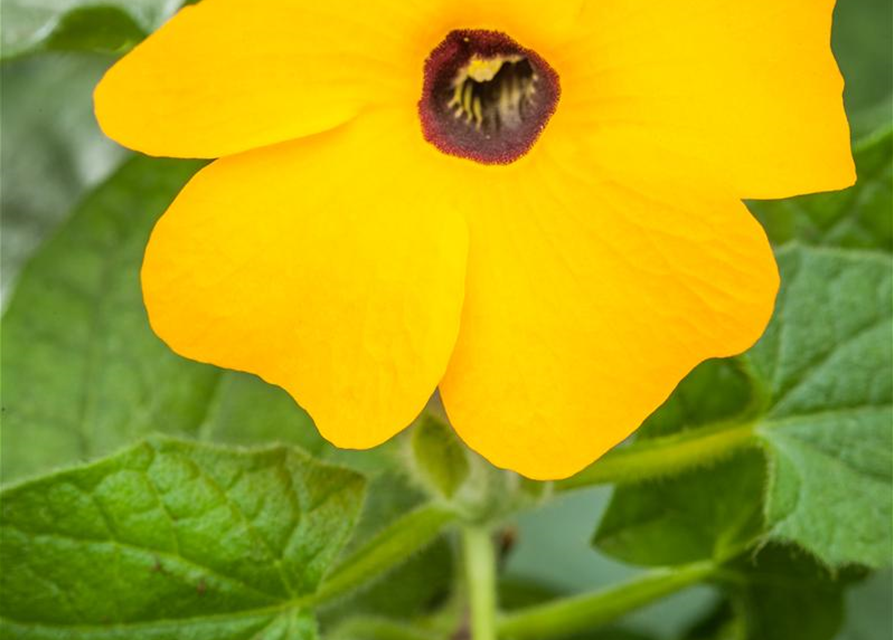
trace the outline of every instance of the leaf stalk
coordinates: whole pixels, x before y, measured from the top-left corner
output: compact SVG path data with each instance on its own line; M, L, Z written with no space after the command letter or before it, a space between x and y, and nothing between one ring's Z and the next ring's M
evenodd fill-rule
M612 483L632 483L664 477L717 462L740 449L759 444L755 434L755 422L748 421L729 424L725 423L699 429L641 441L614 450L576 475L555 483L556 490L565 491Z
M309 604L316 605L335 599L378 577L405 561L435 540L441 533L444 527L458 517L455 511L437 503L429 503L398 519L345 559L331 574L312 597Z
M713 562L699 562L672 568L655 569L619 585L587 594L578 595L522 610L506 616L499 622L498 629L499 637L508 640L540 640L565 637L589 631L613 621L636 609L701 581L710 576L716 570Z

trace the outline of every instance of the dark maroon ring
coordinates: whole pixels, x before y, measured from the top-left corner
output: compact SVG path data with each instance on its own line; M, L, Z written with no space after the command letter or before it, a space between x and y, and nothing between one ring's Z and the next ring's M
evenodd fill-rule
M418 105L424 138L444 153L473 160L485 164L509 164L520 158L530 150L546 126L557 106L560 95L559 77L552 67L534 51L524 48L504 33L485 30L458 30L450 32L425 61L423 93Z

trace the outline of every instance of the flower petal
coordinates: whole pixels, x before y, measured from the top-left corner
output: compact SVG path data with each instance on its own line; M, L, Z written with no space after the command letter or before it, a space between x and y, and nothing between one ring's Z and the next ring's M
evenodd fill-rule
M689 156L693 180L704 170L725 171L741 198L772 198L844 188L855 181L848 127L842 101L843 81L829 46L834 0L692 0L686 3L670 2L631 3L624 0L589 2L580 20L580 34L568 48L578 62L564 72L563 109L574 112L576 130L624 136L627 146L655 142Z
M150 239L142 271L144 297L154 331L180 355L225 367L252 372L286 389L312 416L322 434L339 447L365 448L381 443L410 423L423 408L445 370L457 334L464 289L467 230L430 163L438 153L424 145L419 132L394 125L389 116L379 113L363 115L349 124L323 134L216 161L191 180L158 223Z
M126 146L153 155L215 158L327 130L353 117L366 105L395 101L417 102L423 62L430 43L416 38L429 15L440 3L436 0L415 3L408 0L310 2L306 0L203 0L199 5L188 6L116 64L97 87L95 98L97 119L107 135Z
M628 436L668 396L679 381L701 360L743 352L757 340L770 318L779 280L772 253L761 227L738 200L721 192L674 187L679 177L671 174L636 180L585 167L583 159L555 153L560 144L545 138L540 149L512 174L490 176L490 190L478 192L477 213L469 218L470 244L466 296L459 339L447 373L440 387L444 405L455 429L470 446L495 464L537 479L556 479L574 474Z

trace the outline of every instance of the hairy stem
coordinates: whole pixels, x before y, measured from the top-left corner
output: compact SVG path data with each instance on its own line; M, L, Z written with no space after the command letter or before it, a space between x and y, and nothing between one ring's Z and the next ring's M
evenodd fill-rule
M714 565L709 562L700 562L669 569L657 569L619 585L592 593L579 595L512 613L501 620L498 628L499 636L508 640L517 640L559 638L589 631L614 620L640 607L701 581L714 571Z
M754 434L755 423L749 421L730 425L726 424L640 441L613 451L586 469L572 477L555 483L556 490L563 491L610 483L634 482L662 477L715 462L744 447L756 445L757 441Z
M470 609L471 640L496 640L496 557L494 544L488 530L482 526L466 525L462 534L467 587Z
M370 640L435 640L438 636L434 634L411 627L401 623L382 618L370 617L356 617L339 626L328 636L334 640L345 639L352 639L358 637Z
M402 517L387 527L366 544L352 554L341 563L322 585L320 589L313 597L313 603L318 604L338 597L379 576L388 570L403 562L435 540L447 524L456 518L455 512L443 506L435 504L428 504Z

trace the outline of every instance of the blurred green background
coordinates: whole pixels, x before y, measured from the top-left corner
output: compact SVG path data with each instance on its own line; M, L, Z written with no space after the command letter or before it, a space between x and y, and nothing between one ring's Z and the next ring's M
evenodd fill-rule
M99 133L92 114L91 90L115 56L66 52L64 38L42 52L9 59L2 64L2 93L0 174L2 218L0 257L3 305L8 301L22 265L65 219L81 197L118 167L128 154ZM539 586L554 592L575 591L613 583L638 571L602 555L590 546L591 535L612 493L607 487L570 494L535 512L522 515L517 519L518 542L508 561L507 577L518 584ZM845 102L856 136L891 116L891 95L893 91L893 3L888 0L838 0L833 46L846 80ZM848 593L850 612L840 640L890 640L893 636L891 576L889 572L877 575ZM709 587L698 587L635 614L627 626L655 638L675 638L692 620L709 611L717 599ZM121 23L99 43L101 48L139 37L141 25ZM28 2L4 2L1 20L7 25L17 7Z

